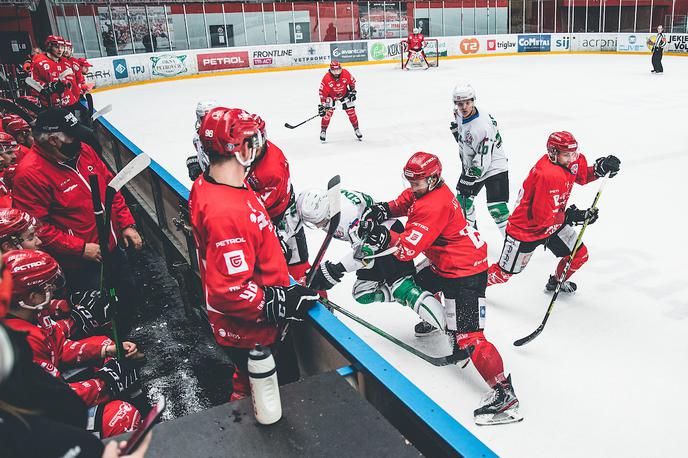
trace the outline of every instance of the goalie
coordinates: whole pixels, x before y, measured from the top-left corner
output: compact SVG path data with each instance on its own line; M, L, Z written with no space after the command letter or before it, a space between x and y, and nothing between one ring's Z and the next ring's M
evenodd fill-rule
M404 64L403 68L408 70L408 64L415 56L419 56L426 65L426 69L430 67L430 65L426 57L424 50L425 38L422 34L420 28L414 28L413 33L409 35L406 42L408 51L406 62Z

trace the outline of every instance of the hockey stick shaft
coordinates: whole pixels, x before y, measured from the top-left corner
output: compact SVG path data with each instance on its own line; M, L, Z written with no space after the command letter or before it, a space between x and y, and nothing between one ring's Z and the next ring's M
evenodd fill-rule
M320 116L321 115L317 114L299 123L294 125L287 123L284 124L285 127L289 129L294 129L316 118Z
M100 191L99 176L92 173L89 177L92 199L100 249L102 258L101 269L100 291L103 297L109 297L113 309L112 318L112 332L115 343L117 358L121 360L125 353L118 333L117 322L118 308L116 294L113 298L113 292L108 287L110 280L109 260L110 255L109 250L109 232L107 228L105 214Z
M91 114L91 121L94 121L100 117L112 111L112 106L113 105L109 104L107 105L101 109Z
M521 346L526 344L533 340L543 331L545 326L552 311L562 285L572 264L574 258L579 249L582 244L583 235L589 223L589 219L586 219L580 231L570 256L559 279L543 319L539 327L534 332L527 336L517 340L514 343L515 346ZM596 208L603 190L608 180L608 176L605 176L602 180L599 188L592 205L591 208Z
M420 351L386 332L349 311L334 303L326 298L321 298L320 302L327 307L335 310L339 312L379 335L412 354L435 366L442 366L454 364L459 361L470 357L469 352L461 351L442 357L434 357Z

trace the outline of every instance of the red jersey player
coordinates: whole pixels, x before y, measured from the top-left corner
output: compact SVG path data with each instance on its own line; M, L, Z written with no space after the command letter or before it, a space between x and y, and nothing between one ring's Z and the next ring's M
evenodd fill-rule
M329 70L323 78L319 88L319 93L320 103L318 106L319 115L322 117L320 139L323 143L326 139L326 131L328 127L337 101L342 102L342 108L345 110L354 129L356 137L360 140L362 139L362 134L360 130L354 103L356 99L355 79L348 70L342 68L338 61L332 61Z
M140 415L137 409L130 404L116 399L125 396L133 390L138 379L138 373L131 365L108 358L115 354L115 345L108 337L96 336L81 340L70 340L51 318L43 313L51 301L52 292L64 286L64 278L57 262L49 254L34 250L13 250L3 255L3 261L12 278L12 298L8 316L2 321L5 325L15 330L27 333L27 340L33 353L33 361L56 378L63 378L60 371L63 365L86 364L101 365L105 357L105 362L90 380L68 383L88 407L95 407L89 411L89 424L87 428L108 437L136 429L140 421ZM127 359L138 357L137 346L130 342L124 342Z
M408 36L407 40L408 54L406 62L404 64L404 68L408 70L408 63L415 55L419 53L428 68L430 67L423 49L425 40L425 38L422 34L420 28L414 28L413 33Z
M210 160L209 168L193 183L189 200L191 222L200 260L201 274L209 319L216 340L231 357L236 367L234 378L232 400L246 396L249 390L247 368L248 352L257 344L275 347L282 326L290 320L301 320L317 298L316 292L296 284L289 287L289 273L275 229L263 204L256 193L244 183L247 170L254 162L265 141L254 117L242 115L240 111L217 107L207 113L198 130L200 140ZM281 345L275 356L278 361L289 348Z
M74 102L71 90L68 86L70 82L66 80L63 72L68 69L71 70L61 58L64 51L64 41L60 36L50 35L45 39L45 54L39 54L34 57L33 64L31 71L31 76L42 88L39 92L40 99L43 106L55 106L60 107L73 105Z
M562 258L557 266L555 275L550 276L545 288L549 291L554 291L559 280L563 281L561 291L572 293L577 289L576 284L566 280L588 260L587 247L583 244L578 249L565 278L561 278L577 239L577 233L573 227L588 220L588 224L594 223L598 217L597 208L582 210L573 205L565 209L574 183L583 185L609 173L611 178L620 171L620 160L614 155L598 158L593 166L588 166L585 156L578 152L578 143L571 133L562 131L553 133L547 139L547 154L543 155L531 170L522 187L514 210L508 220L504 245L498 262L490 266L488 274L488 286L506 282L514 274L521 272L527 265L533 252L538 246L543 245L558 257Z
M445 299L446 328L453 333L453 339L458 349L468 351L475 367L494 392L494 396L474 412L476 424L512 423L523 419L518 412L519 402L512 387L510 375L506 378L501 356L492 343L487 340L483 333L486 306L485 293L487 282L487 246L476 231L469 226L454 195L441 177L441 164L437 156L423 152L417 152L411 156L404 168L404 175L410 185L396 200L374 204L363 215L359 234L378 253L390 246L398 247L394 255L400 261L409 261L421 254L426 255L429 265L412 276L398 278L391 286L393 296L399 301L412 301L420 288L434 293L443 292ZM408 216L405 230L400 234L391 232L380 223L390 218ZM423 331L422 326L415 331Z

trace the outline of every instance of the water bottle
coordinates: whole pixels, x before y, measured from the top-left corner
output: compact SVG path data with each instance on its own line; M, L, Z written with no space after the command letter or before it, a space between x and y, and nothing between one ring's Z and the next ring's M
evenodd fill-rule
M255 348L250 351L248 361L248 372L255 418L260 424L269 425L275 423L281 418L282 414L281 402L275 362L269 348L256 344Z

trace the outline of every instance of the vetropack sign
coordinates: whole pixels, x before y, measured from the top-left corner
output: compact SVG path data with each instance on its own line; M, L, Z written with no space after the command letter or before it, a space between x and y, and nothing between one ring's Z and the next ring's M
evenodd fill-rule
M368 61L368 46L367 42L344 42L342 43L330 43L330 49L331 59L340 61L341 62L345 62Z
M518 35L518 52L549 52L551 49L551 35L547 34L530 34L528 35Z
M247 51L241 51L237 52L204 53L196 55L199 71L216 71L232 69L247 68L249 67L249 57Z
M154 56L150 57L151 65L151 71L152 75L157 76L169 77L187 73L188 69L184 61L187 57L187 55L176 55L166 54L168 55Z
M668 38L667 47L666 45L667 52L682 53L688 53L688 35L680 34L682 35L675 34L671 34Z

